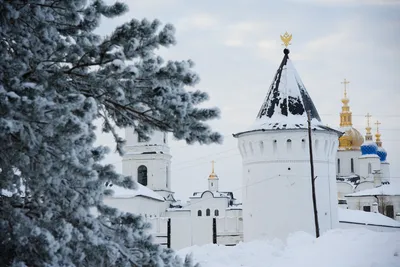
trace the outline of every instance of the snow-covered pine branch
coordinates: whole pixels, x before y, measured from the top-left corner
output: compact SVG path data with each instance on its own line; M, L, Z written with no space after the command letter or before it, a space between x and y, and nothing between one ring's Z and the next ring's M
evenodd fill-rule
M154 130L170 131L178 139L191 143L198 142L203 144L218 143L222 141L222 137L207 125L207 121L219 117L219 110L215 108L199 108L198 105L209 99L205 92L185 90L199 83L199 77L193 70L193 61L165 61L155 53L160 46L167 47L176 43L173 26L168 24L162 27L159 21L133 20L120 26L111 34L104 38L94 33L102 16L113 18L127 11L126 5L118 2L110 6L99 0L0 0L0 225L0 266L193 266L189 258L184 262L175 256L173 252L152 243L152 238L143 231L147 226L137 215L123 214L102 204L106 181L129 188L136 186L131 179L115 172L113 165L103 165L99 163L110 150L106 147L95 147L95 120L103 119L103 130L114 134L118 150L122 152L124 140L116 135L115 127L133 127L144 138ZM97 218L90 212L94 207L98 210Z

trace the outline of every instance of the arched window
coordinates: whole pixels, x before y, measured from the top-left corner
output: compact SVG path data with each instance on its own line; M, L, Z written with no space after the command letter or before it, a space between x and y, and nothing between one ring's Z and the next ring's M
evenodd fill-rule
M210 209L206 209L206 216L210 216Z
M354 160L355 159L351 158L351 173L354 173Z
M215 217L216 216L219 216L219 210L217 208L214 212Z
M368 163L368 174L371 174L372 172L372 167L371 163Z
M337 171L339 175L340 172L340 159L337 159Z
M202 215L202 211L200 210L198 210L197 214L200 218Z
M148 181L147 180L147 167L143 165L142 165L138 167L138 183L143 184L141 185L147 186Z

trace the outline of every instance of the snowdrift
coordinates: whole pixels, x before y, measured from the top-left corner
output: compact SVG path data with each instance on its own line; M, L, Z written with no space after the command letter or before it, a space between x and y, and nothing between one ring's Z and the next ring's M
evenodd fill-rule
M308 267L312 266L321 267L400 267L400 232L374 232L367 229L359 228L361 229L337 229L329 231L317 239L307 233L301 232L294 233L287 239L285 243L279 240L261 240L245 243L241 243L233 247L229 247L213 244L201 246L195 246L183 249L177 252L181 257L191 253L195 262L199 262L202 267L220 267L224 266L235 267Z

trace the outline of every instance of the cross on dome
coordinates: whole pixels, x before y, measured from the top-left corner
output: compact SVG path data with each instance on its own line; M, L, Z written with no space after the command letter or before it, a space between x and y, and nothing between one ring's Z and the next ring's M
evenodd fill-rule
M346 78L345 78L343 82L340 83L344 84L344 98L347 98L347 84L351 83L349 82L351 81L347 81Z
M365 140L371 142L372 142L372 135L371 133L370 118L373 116L369 114L371 113L366 113L368 114L364 116L367 118L367 127L365 128L366 130Z
M379 133L379 125L381 124L378 120L375 122L376 128L377 133Z
M370 127L370 119L372 116L372 114L371 116L368 112L367 115L364 116L367 118L367 127Z

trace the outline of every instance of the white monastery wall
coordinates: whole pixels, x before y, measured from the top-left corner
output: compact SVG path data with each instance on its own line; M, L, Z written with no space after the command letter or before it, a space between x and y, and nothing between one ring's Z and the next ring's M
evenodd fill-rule
M202 196L202 198L191 198L190 205L186 208L190 208L192 211L191 217L198 217L207 216L207 210L209 210L211 218L212 216L213 218L216 214L216 209L218 212L218 216L222 216L222 217L226 216L226 209L228 206L228 200L225 198L218 197L214 197L212 192L208 191L205 191ZM198 212L201 211L201 216L198 216Z
M315 232L313 215L307 130L276 130L272 131L245 133L239 137L239 147L243 160L243 203L244 241L260 238L264 236L268 238L275 237L283 239L291 232L300 231ZM331 229L337 221L337 197L335 168L334 161L338 144L337 135L333 133L313 131L315 176L319 176L316 181L318 201L319 220L321 232ZM269 202L262 201L259 196L268 196ZM269 219L270 214L281 219L277 220ZM293 218L296 218L296 223L293 223Z

